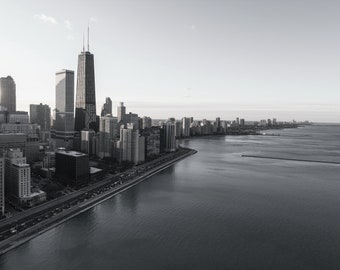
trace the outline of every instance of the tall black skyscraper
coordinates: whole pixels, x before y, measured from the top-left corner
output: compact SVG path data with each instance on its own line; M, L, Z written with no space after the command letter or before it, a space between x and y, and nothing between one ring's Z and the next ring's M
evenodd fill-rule
M75 124L75 130L80 131L84 129L92 129L98 131L96 112L95 82L94 65L94 55L89 52L89 44L86 52L84 47L78 58L77 82L76 97Z

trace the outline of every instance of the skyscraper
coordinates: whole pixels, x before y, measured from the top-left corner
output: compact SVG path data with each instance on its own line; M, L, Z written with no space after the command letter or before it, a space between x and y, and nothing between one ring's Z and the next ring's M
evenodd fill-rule
M176 144L176 138L175 123L172 121L167 121L167 122L163 124L163 145L165 152L175 152L177 147Z
M15 112L16 110L16 85L12 77L10 76L6 76L8 77L4 77L0 78L0 106L4 109L10 112Z
M72 143L74 132L74 71L64 69L60 71L56 72L56 110L55 121L53 129L51 133L52 137L56 140L56 146L61 147L70 148Z
M103 117L107 115L108 114L112 115L112 99L111 101L110 97L106 97L105 103L104 103L102 108L101 115Z
M80 131L85 128L94 130L98 131L96 112L95 82L94 63L94 55L89 52L89 44L86 52L84 47L83 50L78 57L77 83L76 100L75 123L75 130Z
M103 158L104 157L112 157L113 155L113 148L114 142L118 139L120 130L119 132L117 117L112 117L111 115L107 115L103 117L100 117L99 138L99 157Z
M36 124L40 125L41 129L41 131L49 131L50 129L51 115L51 111L49 106L48 105L40 103L41 104L30 104L30 122Z
M117 113L118 123L121 123L119 122L125 123L125 117L126 111L126 107L125 107L123 102L120 102L120 104L117 108Z

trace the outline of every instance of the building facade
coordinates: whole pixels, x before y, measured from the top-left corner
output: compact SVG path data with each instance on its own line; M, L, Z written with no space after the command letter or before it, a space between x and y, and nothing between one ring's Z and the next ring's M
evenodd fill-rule
M112 101L110 97L106 97L105 103L104 103L102 108L101 115L103 117L109 114L110 115L112 115Z
M49 106L45 104L39 103L41 104L30 104L30 123L36 124L40 125L41 131L50 131L51 125L51 110Z
M113 149L114 143L118 140L119 136L118 119L117 117L112 117L111 115L107 115L103 117L100 117L99 134L99 154L98 152L99 157L103 158L104 157L113 157Z
M120 102L120 104L117 108L117 113L118 123L125 123L125 117L126 111L126 107L125 107L123 102Z
M83 51L78 57L77 83L76 98L75 123L75 130L80 131L84 129L84 128L91 129L98 131L96 112L96 105L95 84L94 61L94 55L87 51Z
M9 149L6 154L5 161L5 185L6 195L16 200L20 203L24 203L30 198L31 194L31 172L29 164L27 164L26 159L27 158L23 156L23 152L19 149Z
M8 77L1 77L0 80L0 106L4 108L3 109L8 111L11 112L15 112L16 110L16 85L12 77L10 76L6 76Z
M55 170L55 174L58 180L64 184L72 187L79 188L88 184L89 180L89 159L88 155L78 152L60 150L56 152L55 161L56 165Z
M56 76L55 111L55 121L51 132L51 136L55 141L57 147L63 147L67 149L71 148L72 146L74 134L74 71L64 69L60 71L56 72Z
M167 152L175 152L177 148L176 143L176 138L175 123L172 121L167 121L167 122L163 124L163 128L162 133L163 131L163 137L162 135L163 141L164 151Z

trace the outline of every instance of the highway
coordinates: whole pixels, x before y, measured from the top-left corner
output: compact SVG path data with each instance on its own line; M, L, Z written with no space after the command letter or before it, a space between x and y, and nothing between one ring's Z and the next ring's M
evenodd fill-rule
M108 175L101 181L81 189L70 194L65 195L57 199L25 211L9 218L0 221L0 254L2 254L42 232L55 226L76 215L89 209L95 205L133 186L186 157L196 153L196 150L186 149L182 149L177 152L168 154L150 162L137 166L120 174L112 175Z

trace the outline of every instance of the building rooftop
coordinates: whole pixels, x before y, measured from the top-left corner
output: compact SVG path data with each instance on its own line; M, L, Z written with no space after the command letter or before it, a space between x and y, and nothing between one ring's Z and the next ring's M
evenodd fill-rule
M57 151L56 152L56 153L70 156L78 157L82 156L86 156L88 155L80 152L75 151L71 151L59 150Z

